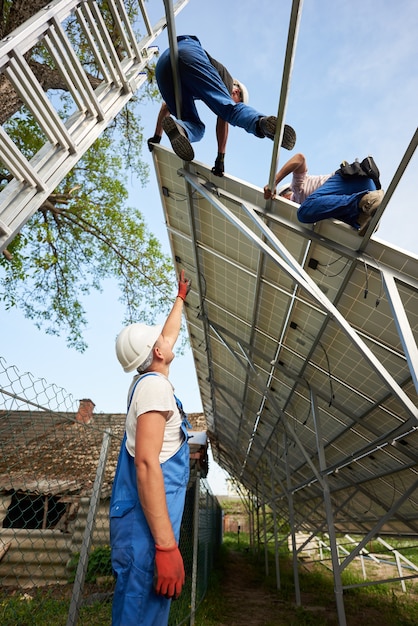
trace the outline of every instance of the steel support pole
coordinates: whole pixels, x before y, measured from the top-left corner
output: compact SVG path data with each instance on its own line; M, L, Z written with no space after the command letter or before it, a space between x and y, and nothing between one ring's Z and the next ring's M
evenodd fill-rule
M177 119L181 119L182 115L181 88L179 71L178 70L178 48L175 24L174 13L171 0L164 0L164 4L167 24L169 41L170 57L172 72L176 107Z
M263 526L264 548L265 572L265 575L268 576L269 572L268 554L267 537L266 509L266 502L265 485L262 479L262 489L263 501L262 505L263 521Z
M302 0L293 0L292 5L284 64L282 76L281 88L279 102L277 117L277 127L274 142L269 179L269 188L273 189L278 160L279 140L281 144L283 133L283 123L285 114L291 74L293 65L297 37L302 10Z
M393 314L393 319L396 325L404 350L416 391L418 392L418 349L410 323L406 314L404 306L395 281L395 278L384 271L381 271L381 278L386 292L387 298Z
M258 482L257 480L256 487L256 514L257 536L257 557L258 557L260 550L260 519L259 488Z
M276 587L279 591L281 587L280 571L279 550L279 545L277 536L278 532L277 517L277 512L275 499L274 484L274 475L271 458L268 458L268 462L270 467L271 477L271 503L273 515L273 531L274 535L275 557L276 584Z
M334 586L339 626L346 626L346 620L340 566L339 562L338 547L334 523L328 478L325 472L326 466L326 462L319 411L316 396L311 390L311 404L313 420L315 427L315 431L320 471L324 472L321 483L322 485L325 509L328 527L328 532L330 540L331 556L333 568Z
M293 497L292 490L290 470L288 462L288 455L287 451L288 447L288 438L286 433L284 433L285 466L286 472L286 478L287 492L289 515L289 519L292 541L292 547L293 567L295 590L295 597L296 605L301 607L301 597L298 567L297 549L295 529L295 521Z
M255 527L254 502L253 498L249 496L249 511L250 533L250 545L253 555L255 552Z

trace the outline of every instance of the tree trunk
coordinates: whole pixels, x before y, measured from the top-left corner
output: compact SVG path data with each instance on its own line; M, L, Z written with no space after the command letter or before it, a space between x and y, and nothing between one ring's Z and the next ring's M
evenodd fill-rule
M1 0L0 5L1 20L0 23L0 39L3 39L27 20L33 15L50 3L50 0L15 0L12 2L10 7L5 6L5 1Z
M12 5L8 14L4 8L4 0L0 0L1 19L0 26L0 36L3 38L27 20L38 11L48 4L48 0L15 0ZM26 57L31 69L44 90L57 89L68 91L68 86L59 70L52 68L49 66L30 59L30 52ZM20 109L22 105L22 101L12 85L6 76L3 73L0 77L0 124L2 124ZM101 81L93 77L88 77L94 88Z

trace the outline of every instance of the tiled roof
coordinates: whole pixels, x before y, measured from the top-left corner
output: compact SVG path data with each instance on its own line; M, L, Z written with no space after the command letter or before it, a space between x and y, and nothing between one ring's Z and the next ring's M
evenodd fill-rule
M96 414L88 424L76 422L76 413L57 414L50 412L0 411L0 491L18 490L30 493L49 494L80 494L89 492L94 481L105 431L110 429L111 437L103 483L103 493L109 493L116 468L121 440L124 432L125 414ZM205 430L204 418L202 414L189 414L188 418L196 430Z

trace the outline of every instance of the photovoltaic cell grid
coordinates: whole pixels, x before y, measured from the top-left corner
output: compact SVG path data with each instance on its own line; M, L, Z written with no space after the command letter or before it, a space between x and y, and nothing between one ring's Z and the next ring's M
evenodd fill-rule
M185 310L200 392L215 460L251 491L263 492L286 512L289 492L293 494L296 523L316 531L327 523L323 495L325 483L329 486L338 531L365 533L380 523L380 533L418 533L418 465L416 343L418 331L418 259L372 237L361 250L362 239L346 225L328 220L308 228L297 221L294 203L279 199L267 207L260 189L231 177L216 178L203 163L184 164L171 151L156 145L153 155L172 252L178 271L184 267L193 284ZM395 297L384 288L387 282L395 285Z

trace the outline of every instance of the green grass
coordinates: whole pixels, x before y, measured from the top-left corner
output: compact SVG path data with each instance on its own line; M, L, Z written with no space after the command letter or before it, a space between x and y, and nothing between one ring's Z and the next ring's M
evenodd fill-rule
M0 601L0 626L66 626L69 608L69 600L54 598L46 596L47 591L43 590L32 593L22 593L11 598ZM79 615L78 626L104 626L111 623L111 604L107 602L96 602L88 606L82 606Z
M298 568L303 607L295 607L295 596L292 559L287 549L287 543L283 544L280 556L280 569L281 589L276 590L275 567L273 553L269 553L269 575L265 577L264 550L257 554L250 549L248 535L240 532L239 541L236 532L225 535L214 569L210 576L207 593L197 609L195 626L217 626L221 623L231 623L237 607L224 594L225 577L229 558L233 552L238 552L251 572L251 582L271 597L277 598L277 616L270 619L267 615L263 626L276 626L281 623L290 626L327 626L338 623L327 621L323 610L313 611L307 607L335 607L334 583L332 573L325 567L317 564L309 573L303 565ZM400 583L374 585L369 587L346 589L344 593L344 604L348 625L411 626L418 624L418 604L417 599L418 583L407 582L408 593L403 595L393 592L400 589ZM19 590L0 598L0 626L66 626L72 585L33 590ZM77 626L106 626L111 624L111 603L103 601L81 607ZM359 573L348 570L343 573L343 585L362 583ZM107 592L111 589L102 582L87 587L83 596L88 597L92 592ZM96 568L102 574L107 573L105 555L98 550ZM189 606L190 590L188 585L183 600L186 612ZM412 555L407 557L417 563L416 550L411 544ZM235 602L240 603L242 597L237 597Z
M34 624L48 624L48 626L53 626L65 624L68 611L68 603L42 598L41 594L37 594L31 599L29 598L30 594L23 594L7 600L3 600L0 604L0 623L3 626L28 626Z
M210 580L208 591L196 614L195 626L214 626L220 623L228 623L228 616L233 617L233 609L223 595L223 591L228 553L238 550L256 572L253 579L272 594L277 596L280 606L277 610L277 616L263 622L263 626L277 626L282 623L288 626L326 626L337 623L336 613L333 574L327 569L318 564L309 573L303 566L299 566L299 579L303 605L308 600L306 607L295 607L295 592L291 557L285 545L280 556L280 570L281 588L277 591L276 584L273 552L269 556L269 575L265 576L264 552L257 556L250 552L246 538L241 536L238 544L236 533L225 536L220 556ZM367 587L348 589L344 591L344 605L348 623L353 625L376 624L383 626L416 626L418 622L418 603L411 598L411 594L397 595L390 584L381 584ZM343 572L343 585L358 584L364 581L353 572ZM329 621L328 617L324 616L326 607L334 607L334 621ZM323 612L309 610L308 605L324 608ZM401 586L397 582L393 587L399 590Z
M212 572L209 579L208 591L200 605L196 613L195 620L195 626L216 626L222 621L221 619L225 614L226 608L226 601L222 593L222 587L223 573L225 565L225 560L228 554L228 548L223 544L217 557L215 568Z

